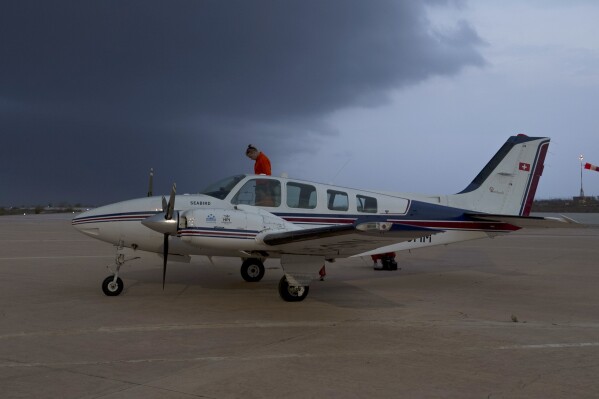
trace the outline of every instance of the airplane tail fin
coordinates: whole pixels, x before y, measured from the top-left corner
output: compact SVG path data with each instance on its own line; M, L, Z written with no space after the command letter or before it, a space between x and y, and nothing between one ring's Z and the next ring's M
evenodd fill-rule
M510 137L494 156L473 180L468 187L459 193L448 196L448 205L478 212L498 214L528 216L531 209L538 184L543 171L544 162L550 139L543 137L530 137L520 134Z

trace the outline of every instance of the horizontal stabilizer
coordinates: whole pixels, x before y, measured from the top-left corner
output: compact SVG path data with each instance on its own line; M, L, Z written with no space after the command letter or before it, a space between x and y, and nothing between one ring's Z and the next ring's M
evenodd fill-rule
M472 220L498 222L507 223L522 228L583 228L587 226L562 215L559 217L546 217L524 216L493 214L488 214L469 213L464 214L472 219Z

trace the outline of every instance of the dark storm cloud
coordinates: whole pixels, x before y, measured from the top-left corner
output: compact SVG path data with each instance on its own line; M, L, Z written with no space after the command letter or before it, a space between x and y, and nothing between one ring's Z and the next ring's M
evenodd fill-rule
M0 18L0 108L3 136L2 155L3 165L0 177L10 189L1 193L0 203L69 200L101 203L140 194L145 190L145 170L152 166L157 169L157 182L165 185L172 178L191 192L217 177L251 169L251 165L243 156L243 149L249 142L268 147L274 159L295 148L311 148L302 140L329 133L321 119L331 112L349 106L373 106L385 102L389 90L415 83L434 75L451 75L468 65L483 65L483 60L475 47L481 43L475 31L464 21L452 32L436 32L426 18L427 2L340 0L316 1L151 1L45 2L18 1L4 5ZM427 4L446 3L432 0Z

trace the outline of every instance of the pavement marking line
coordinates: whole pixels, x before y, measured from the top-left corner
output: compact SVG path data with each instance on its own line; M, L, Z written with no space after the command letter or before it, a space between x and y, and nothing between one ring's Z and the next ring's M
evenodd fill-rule
M355 351L312 353L291 353L269 354L261 354L249 356L205 356L186 358L149 358L110 360L88 361L56 362L35 362L27 363L15 361L6 361L0 364L0 369L7 368L61 367L93 366L102 365L127 364L162 363L203 362L242 361L281 360L288 359L334 357L379 356L385 357L400 355L412 349L407 349L403 350ZM589 347L595 347L599 346L599 342L590 342L588 343L552 344L524 345L503 346L494 349L533 349L556 348Z
M114 256L100 255L95 256L91 255L83 255L79 256L46 256L40 257L42 256L36 257L0 257L0 260L32 260L53 259L61 259L84 258L114 258Z
M156 332L181 331L194 330L234 328L296 328L305 327L309 328L330 327L337 327L342 324L346 324L346 321L304 321L296 322L290 321L288 322L241 322L183 325L160 325L138 326L127 326L105 327L47 331L25 332L20 332L4 334L0 335L0 340L7 339L35 337L58 336L89 334L104 334Z
M36 337L66 336L73 335L98 334L142 333L223 329L266 328L327 328L348 327L366 325L370 326L374 325L407 328L428 328L434 324L438 327L450 327L461 328L465 327L488 328L546 328L561 329L565 326L527 323L497 322L489 321L478 322L474 321L461 321L433 323L429 321L409 322L402 319L385 319L381 320L371 319L341 319L339 320L317 321L308 320L300 321L262 321L240 320L227 322L184 324L127 325L113 326L100 326L92 328L81 328L34 331L7 332L0 335L0 340ZM599 329L599 323L567 324L568 328L576 327L580 328ZM493 348L491 349L502 349L537 348L539 345L513 345ZM582 344L545 344L552 345L599 346L599 342Z
M144 363L167 362L181 362L204 361L219 361L226 360L228 357L214 356L208 356L206 357L201 357L186 359L151 358L145 359L114 360L96 361L84 361L62 362L40 362L26 363L14 362L0 363L0 368L18 368L41 367L62 367L85 366L105 365L116 364L131 364Z
M57 362L35 362L27 363L15 361L6 361L0 364L0 369L5 368L22 368L45 367L73 367L121 364L165 363L199 362L244 361L254 362L264 360L278 360L308 358L329 358L333 356L340 357L373 356L396 356L409 350L399 351L365 351L309 353L292 353L270 354L263 354L244 356L205 356L186 358L151 358L89 361Z
M81 240L61 239L6 239L2 241L5 242L53 242L51 243L60 242L91 242L88 240Z
M589 342L585 343L565 343L559 344L555 343L549 344L542 344L520 345L514 345L497 347L496 349L502 350L517 349L536 349L559 348L569 348L592 347L599 347L599 342Z

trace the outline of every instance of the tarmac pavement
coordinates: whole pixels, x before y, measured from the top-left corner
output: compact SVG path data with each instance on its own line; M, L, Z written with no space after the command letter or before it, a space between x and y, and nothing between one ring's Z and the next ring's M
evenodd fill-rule
M291 304L280 299L276 288L282 273L277 260L267 260L265 278L259 283L245 283L239 274L240 259L215 258L213 265L204 257L195 257L190 264L169 262L166 289L162 291L162 265L159 257L149 257L126 264L120 271L126 288L118 298L103 295L100 282L111 273L105 267L113 263L115 248L84 236L71 227L69 215L0 216L0 395L4 398L378 398L390 397L525 398L599 398L599 229L529 230L490 240L482 240L398 254L399 271L374 271L368 259L345 259L327 265L327 279L313 282L306 301Z

